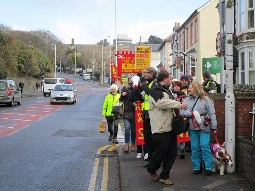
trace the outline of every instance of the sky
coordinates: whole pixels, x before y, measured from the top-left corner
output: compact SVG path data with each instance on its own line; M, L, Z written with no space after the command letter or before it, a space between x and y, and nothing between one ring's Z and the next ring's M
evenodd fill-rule
M39 30L49 31L59 38L64 44L70 44L73 37L75 44L95 44L101 40L106 39L112 43L112 40L115 39L115 34L126 34L131 38L133 43L138 43L141 35L141 42L148 41L149 35L154 35L163 39L171 34L176 21L182 23L197 9L210 0L0 0L0 23L11 28L13 30L20 30L24 31ZM116 25L116 33L115 32Z

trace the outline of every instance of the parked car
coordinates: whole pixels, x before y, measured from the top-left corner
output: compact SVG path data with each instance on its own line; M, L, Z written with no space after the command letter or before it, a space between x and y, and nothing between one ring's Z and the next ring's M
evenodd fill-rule
M0 104L7 104L9 106L13 107L15 102L16 104L21 105L22 99L21 90L13 80L9 79L5 80L0 80Z
M84 74L83 75L83 79L86 80L91 80L91 75L86 73Z
M72 104L76 103L77 99L77 86L73 84L57 84L51 92L50 97L50 102L51 104L58 103L67 103Z

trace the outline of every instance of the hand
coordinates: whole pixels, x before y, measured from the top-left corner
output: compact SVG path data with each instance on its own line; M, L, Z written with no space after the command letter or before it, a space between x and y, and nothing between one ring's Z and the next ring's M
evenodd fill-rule
M106 117L104 116L102 116L102 121L105 121L106 119Z
M133 105L136 106L136 102L134 102Z
M122 96L126 96L127 94L127 92L123 92L122 95Z
M181 106L182 110L183 109L187 108L187 103L182 103Z
M213 130L213 133L216 134L217 132L217 130Z

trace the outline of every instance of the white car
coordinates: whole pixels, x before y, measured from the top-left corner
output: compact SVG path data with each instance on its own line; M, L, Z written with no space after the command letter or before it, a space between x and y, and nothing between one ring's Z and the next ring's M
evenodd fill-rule
M66 103L73 104L77 102L77 86L76 86L73 84L57 84L51 92L50 97L50 102L51 104L58 103Z

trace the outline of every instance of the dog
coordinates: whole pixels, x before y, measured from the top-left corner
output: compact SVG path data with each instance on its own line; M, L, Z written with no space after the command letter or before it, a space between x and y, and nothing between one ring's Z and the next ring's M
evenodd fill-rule
M216 172L219 168L220 170L220 175L223 176L225 171L226 163L229 166L233 166L233 163L231 157L226 151L224 147L225 143L225 141L222 145L218 143L214 144L211 145L211 149L213 154L213 167L212 172Z

